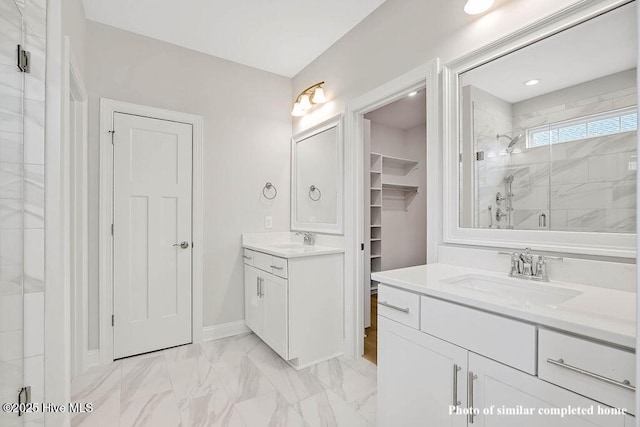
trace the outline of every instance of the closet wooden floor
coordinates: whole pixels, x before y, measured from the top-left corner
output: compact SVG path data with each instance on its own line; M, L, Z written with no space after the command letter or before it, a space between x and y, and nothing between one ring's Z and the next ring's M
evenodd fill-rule
M373 294L371 298L371 326L365 329L366 336L364 342L364 358L368 360L377 365L377 294Z

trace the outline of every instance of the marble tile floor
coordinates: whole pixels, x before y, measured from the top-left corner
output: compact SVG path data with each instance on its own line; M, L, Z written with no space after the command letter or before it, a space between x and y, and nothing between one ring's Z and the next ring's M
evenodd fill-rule
M238 427L281 426L325 426L368 427L375 426L377 369L375 365L362 358L357 360L335 359L296 372L254 334L183 346L121 360L105 366L95 367L72 381L72 400L76 402L93 402L94 410L90 413L73 415L72 427L129 427L138 426L167 427L225 426Z

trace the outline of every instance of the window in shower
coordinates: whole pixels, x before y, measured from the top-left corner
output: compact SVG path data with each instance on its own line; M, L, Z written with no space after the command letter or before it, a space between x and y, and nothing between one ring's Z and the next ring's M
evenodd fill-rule
M637 130L638 115L635 106L633 107L625 108L587 116L543 126L531 128L526 131L526 148L533 148L555 144L599 137Z

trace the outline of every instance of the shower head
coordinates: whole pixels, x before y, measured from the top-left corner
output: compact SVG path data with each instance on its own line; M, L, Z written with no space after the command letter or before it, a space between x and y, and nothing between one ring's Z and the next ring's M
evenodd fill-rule
M523 134L521 133L513 137L511 137L508 135L504 134L500 134L496 135L497 140L498 139L503 138L509 139L509 143L506 149L506 153L510 154L512 153L514 149L516 144L523 138Z
M504 182L507 184L511 184L514 180L514 175L509 175L504 178Z

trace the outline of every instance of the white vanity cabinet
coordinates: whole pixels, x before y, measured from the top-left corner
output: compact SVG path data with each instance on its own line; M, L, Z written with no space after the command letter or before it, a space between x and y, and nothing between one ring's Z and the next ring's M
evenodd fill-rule
M549 357L560 357L555 353L562 345L544 336L549 331L539 330L535 325L381 284L379 289L378 348L378 426L383 427L401 426L408 427L428 426L539 427L590 426L623 427L633 421L633 417L612 413L610 405L625 403L617 389L612 393L606 384L593 383L593 378L577 378L540 367L539 355L549 353ZM547 412L568 407L589 409L595 412L563 417L545 414ZM609 364L622 363L614 370L631 376L628 355L623 352ZM611 375L611 370L587 364L589 368L604 375ZM504 409L517 410L527 415L505 415ZM555 382L537 376L540 369L547 373ZM420 317L420 327L410 321L414 317ZM451 408L458 405L458 414L450 415ZM538 349L538 333L542 334L543 342ZM552 336L562 342L571 343L567 338ZM563 352L573 360L575 352ZM410 305L419 297L419 306ZM472 415L468 408L478 408ZM606 358L600 362L606 364Z
M342 292L343 284L343 255L335 253L285 258L254 250L244 249L245 324L278 354L295 368L300 369L342 354L343 302Z

